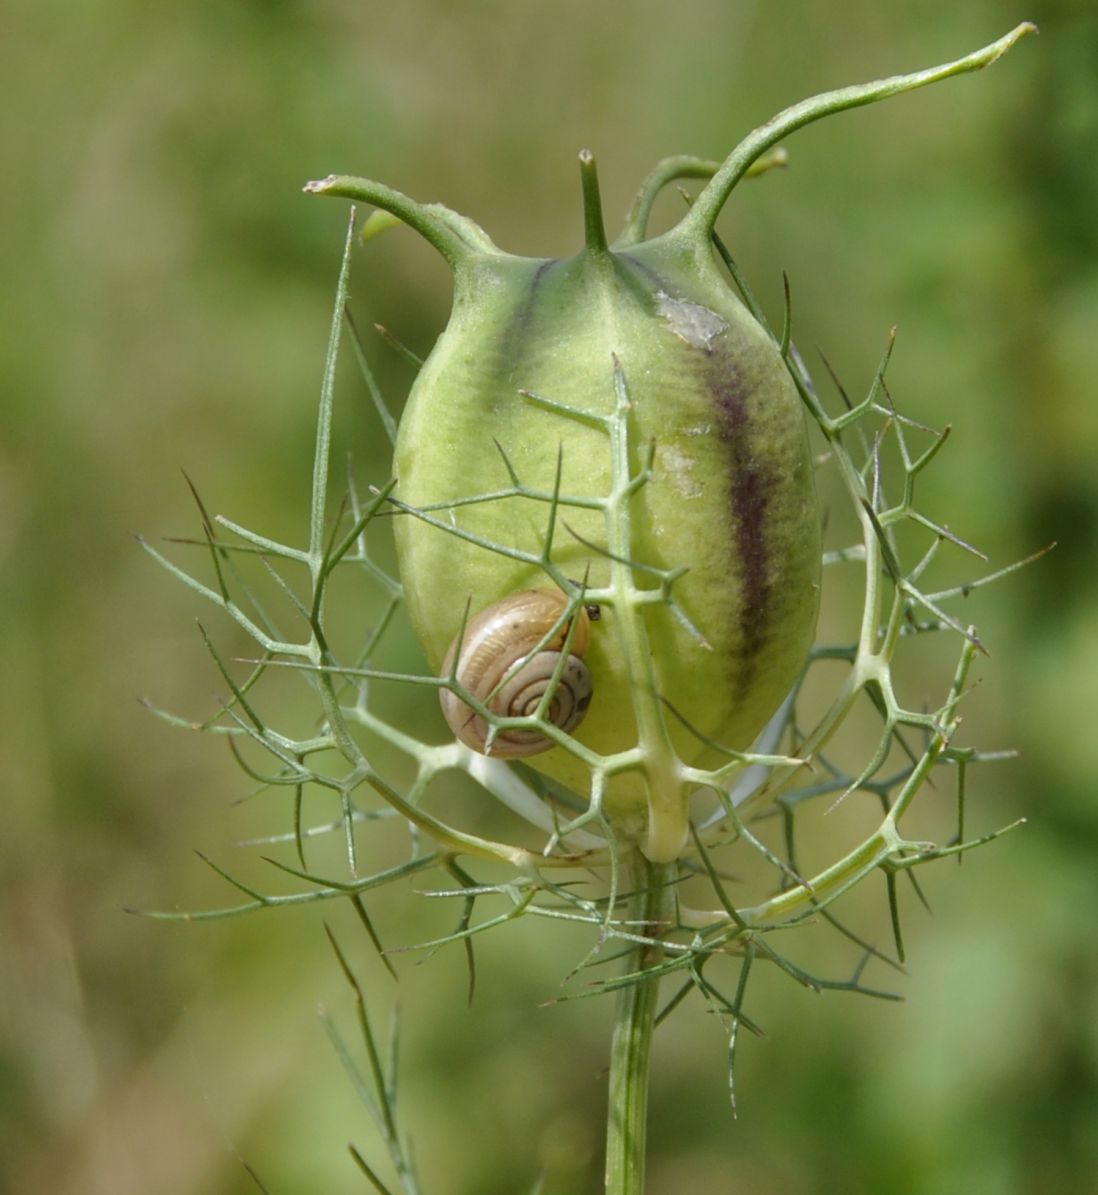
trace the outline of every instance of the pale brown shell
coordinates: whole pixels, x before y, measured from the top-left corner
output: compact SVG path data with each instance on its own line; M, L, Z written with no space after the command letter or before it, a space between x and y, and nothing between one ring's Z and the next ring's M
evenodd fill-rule
M561 669L561 654L572 624L563 620L569 603L567 595L553 588L518 591L486 608L469 621L449 649L440 672L447 679L453 672L458 683L495 713L509 717L534 715L560 667L560 671L546 713L546 721L569 732L581 723L593 694L592 677L582 658L590 642L590 617L580 606L566 659ZM548 750L556 744L535 729L505 729L497 733L487 753L488 723L453 691L439 690L443 714L457 737L476 751L503 758L519 758ZM547 641L547 634L561 623Z

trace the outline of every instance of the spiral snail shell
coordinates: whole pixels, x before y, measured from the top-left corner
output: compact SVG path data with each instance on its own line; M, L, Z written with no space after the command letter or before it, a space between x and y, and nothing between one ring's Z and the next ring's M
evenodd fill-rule
M467 623L447 653L440 673L444 677L454 676L458 683L495 713L509 718L535 715L549 687L553 689L545 714L547 722L569 732L583 720L593 693L592 677L582 659L590 640L590 614L581 606L573 621L564 619L570 600L564 592L550 589L535 589L516 592L484 609ZM489 724L453 691L440 690L442 712L455 735L473 750L496 757L519 758L549 750L555 743L535 729L500 729L486 750ZM554 686L554 678L560 666L561 652L574 621L568 655Z

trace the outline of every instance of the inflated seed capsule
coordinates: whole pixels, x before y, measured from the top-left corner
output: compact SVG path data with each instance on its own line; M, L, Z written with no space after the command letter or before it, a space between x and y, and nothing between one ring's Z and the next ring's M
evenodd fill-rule
M988 48L941 67L826 94L793 106L750 134L721 165L683 157L662 162L643 188L621 238L606 243L593 158L581 154L587 243L569 259L517 257L500 251L478 225L438 205L422 205L381 184L337 175L306 188L365 201L398 217L440 249L455 271L452 316L413 385L399 429L395 455L396 499L409 512L397 520L397 545L407 607L432 666L438 669L469 616L548 583L542 561L548 540L553 582L582 576L584 589L598 595L601 617L584 658L594 689L583 723L569 723L578 743L603 757L632 750L627 767L610 774L602 807L621 824L637 826L649 858L674 859L687 837L692 765L714 766L728 758L715 748L748 749L802 670L812 641L818 605L821 532L803 407L779 346L734 293L713 252L713 225L733 187L784 135L820 117L987 65L1033 28L1024 24ZM693 205L671 231L648 239L645 226L652 200L663 184L683 176L709 178ZM528 758L531 765L581 794L591 793L590 764L560 744ZM562 495L551 520L545 495Z
M811 644L817 608L820 559L819 522L804 412L778 348L736 297L714 261L707 237L671 237L610 247L590 229L586 247L572 260L528 259L480 250L457 270L451 320L420 372L405 408L396 448L397 497L408 506L435 508L508 487L505 457L526 488L603 499L615 483L607 432L529 401L525 390L557 404L605 416L617 406L615 362L628 397L637 469L650 442L654 445L651 476L632 499L629 558L641 566L684 571L671 590L693 630L666 605L652 603L642 612L660 698L681 717L668 715L668 732L680 757L692 763L707 757L697 734L740 750L748 746L794 682ZM474 614L511 593L546 583L539 571L407 514L397 521L397 545L411 619L437 669L459 628L467 599ZM608 603L586 656L596 691L577 739L604 754L637 744L633 668L620 640L622 611ZM451 522L464 531L538 557L545 542L547 505L510 498L455 507ZM567 507L554 540L553 559L562 572L599 591L612 585L611 560L588 544L608 544L603 511ZM589 783L584 763L558 747L528 761L583 794ZM647 779L638 771L613 779L610 801L645 804ZM593 165L585 158L584 177L593 180ZM635 586L653 582L636 571Z

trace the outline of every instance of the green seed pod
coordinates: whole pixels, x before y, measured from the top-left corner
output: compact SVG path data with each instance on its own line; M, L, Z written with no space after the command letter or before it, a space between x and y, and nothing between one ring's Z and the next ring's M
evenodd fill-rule
M684 571L672 591L693 629L677 619L667 604L651 603L644 615L659 695L707 739L746 749L791 686L810 646L817 608L820 544L804 413L778 349L720 277L706 236L699 244L673 238L610 250L595 238L572 260L554 261L482 253L471 267L457 270L451 321L418 375L400 426L395 465L398 499L415 508L453 508L453 524L472 535L506 544L538 559L547 536L547 506L514 498L452 506L509 487L507 460L526 488L602 500L613 488L611 448L603 428L567 419L526 399L523 390L584 412L608 417L615 409L615 360L624 379L637 450L654 444L650 478L633 500L630 557L637 565ZM398 522L397 541L411 618L436 668L460 629L467 600L473 613L509 594L546 583L537 566L486 550L423 521L408 516ZM627 749L637 742L631 669L619 635L620 611L607 604L587 654L596 692L578 740L604 755ZM612 586L605 517L599 509L569 509L560 515L569 529L556 535L551 556L560 571L599 594ZM558 747L530 763L582 793L590 785L583 762ZM679 757L696 763L701 743L687 726L676 723L670 730ZM633 772L611 788L615 798L626 783L639 796L642 777ZM417 584L416 578L446 578L443 584Z
M461 690L445 696L451 706L466 694L491 704L453 665L480 613L513 596L555 584L561 595L559 625L545 628L546 643L524 644L522 652L547 648L586 601L600 606L584 659L594 688L584 720L569 722L580 751L547 741L529 764L580 794L589 795L656 860L676 857L685 842L692 767L714 767L750 746L800 673L811 644L819 602L820 525L803 407L779 345L733 292L713 253L713 225L734 185L782 136L815 118L987 64L1027 29L1022 27L996 46L945 67L819 97L789 109L750 135L723 164L671 158L647 180L623 235L611 245L605 238L593 158L581 154L586 237L579 255L562 261L505 254L475 224L437 205L425 206L376 183L334 176L308 188L367 200L417 229L443 253L455 271L452 317L413 384L396 444L397 545L408 611L431 664ZM647 211L661 185L684 175L710 178L686 216L666 234L645 238ZM491 752L502 734L473 744ZM551 668L550 689L564 672Z

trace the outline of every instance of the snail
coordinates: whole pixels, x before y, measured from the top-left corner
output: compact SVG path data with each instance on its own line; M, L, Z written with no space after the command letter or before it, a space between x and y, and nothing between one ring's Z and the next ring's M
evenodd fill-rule
M593 689L591 674L582 658L590 642L590 613L582 606L573 620L567 618L569 597L559 590L533 589L515 592L487 607L469 621L452 643L441 668L443 678L453 676L461 687L503 717L524 717L536 714L548 689L551 693L544 719L568 733L580 724L589 706ZM536 729L501 729L487 746L489 724L453 690L439 690L443 714L457 737L476 751L498 757L519 758L549 750L555 743ZM567 642L569 652L561 665L561 653Z

